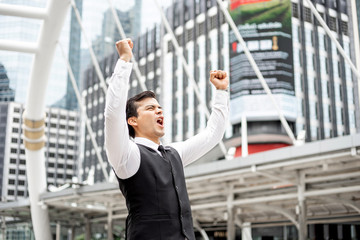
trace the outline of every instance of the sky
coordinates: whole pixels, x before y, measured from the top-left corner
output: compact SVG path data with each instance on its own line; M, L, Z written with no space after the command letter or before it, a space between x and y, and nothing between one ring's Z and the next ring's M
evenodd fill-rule
M160 22L161 20L161 18L158 10L155 4L155 0L143 0L142 17L142 26L141 31L144 32L145 32L148 27L148 29L152 28L155 22ZM169 6L172 2L172 0L157 0L159 4L165 7Z

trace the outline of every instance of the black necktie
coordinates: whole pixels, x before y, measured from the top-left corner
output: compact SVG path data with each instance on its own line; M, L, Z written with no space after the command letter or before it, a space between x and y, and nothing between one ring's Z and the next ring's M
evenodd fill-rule
M169 162L169 159L167 159L166 152L166 151L163 145L159 145L158 149L161 153L163 158L166 162Z
M159 145L158 149L161 153L164 158L166 158L166 153L165 149L163 145Z

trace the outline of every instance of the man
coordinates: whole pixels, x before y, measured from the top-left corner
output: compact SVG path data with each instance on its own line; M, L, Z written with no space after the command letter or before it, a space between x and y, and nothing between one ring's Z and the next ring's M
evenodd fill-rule
M105 117L105 145L108 158L116 174L120 188L125 198L129 213L126 223L126 239L131 240L195 240L190 205L186 188L183 167L195 161L214 147L223 137L228 116L228 107L229 103L227 89L229 81L226 72L220 71L210 71L210 80L217 90L211 115L205 130L184 142L173 143L169 146L163 147L160 143L160 139L164 134L164 118L162 109L152 92L146 91L131 98L126 102L128 90L128 84L132 66L130 62L132 55L133 43L129 38L115 43L120 58L117 63L112 77L109 82L109 86L106 98ZM133 137L134 141L130 140L129 136Z

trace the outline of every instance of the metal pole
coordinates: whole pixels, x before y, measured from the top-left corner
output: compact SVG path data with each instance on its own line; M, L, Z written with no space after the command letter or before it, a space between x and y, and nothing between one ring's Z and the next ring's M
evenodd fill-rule
M209 238L206 232L200 225L196 219L194 219L193 223L195 228L198 230L203 238L203 240L209 240Z
M60 222L57 222L56 227L56 240L60 240L61 238L61 226Z
M242 225L242 240L252 240L251 227L251 223L249 222L244 222Z
M227 240L234 240L235 238L235 217L233 203L232 205L234 198L233 190L234 186L232 185L231 184L228 188L227 205Z
M237 39L241 45L244 51L244 52L248 59L262 86L272 102L277 111L278 114L281 122L285 130L295 146L296 144L296 140L292 131L282 112L273 96L269 87L258 67L249 50L239 31L230 15L228 11L224 6L222 1L221 0L217 0L218 4L220 8L224 14L225 18L233 31Z
M161 16L161 18L166 29L169 34L170 34L172 43L174 46L176 50L177 54L181 59L181 60L184 70L188 77L193 87L196 96L200 104L204 110L206 117L208 118L210 117L210 113L204 101L201 96L199 88L193 76L190 72L190 70L186 60L182 52L174 34L166 17L162 9L157 0L154 0L155 3L158 9ZM225 157L227 155L227 151L225 145L222 140L219 143L221 150Z
M60 35L69 5L69 0L60 1L53 0L48 2L46 11L47 16L43 23L38 42L38 50L34 57L27 98L25 106L26 111L23 113L24 121L24 133L23 138L26 151L26 171L28 182L28 187L32 222L36 240L47 240L52 239L49 216L47 206L39 204L40 196L47 188L44 147L45 143L44 134L45 123L44 119L45 113L45 94L57 41Z
M25 6L21 6L17 5L0 3L0 15L4 15L20 17L26 18L41 19L45 20L48 16L47 13L44 8Z
M85 240L91 240L91 224L88 218L86 218L85 223Z
M298 216L298 220L299 224L298 233L299 240L306 240L307 238L307 228L306 211L305 192L305 173L298 171L297 174L298 184L297 189L298 187L298 212L297 210Z
M5 240L6 238L6 221L4 216L1 217L2 221L1 227L2 229L2 239Z
M75 226L71 226L71 228L69 230L70 234L70 238L67 239L71 240L75 240L75 230L76 232Z
M93 130L91 126L91 123L87 115L85 106L84 105L81 100L81 96L77 85L76 82L71 66L67 58L66 57L65 52L61 44L59 43L58 43L60 47L64 60L66 64L69 75L73 89L74 89L75 95L79 104L79 107L83 117L85 118L85 123L91 139L92 144L95 150L96 155L99 162L106 181L109 181L109 176L107 171L106 170L106 166L104 161L101 155L101 151L96 141L95 132L94 134Z
M113 216L112 210L109 210L108 212L107 227L107 238L108 240L112 240L114 239L113 236L113 223L112 214Z

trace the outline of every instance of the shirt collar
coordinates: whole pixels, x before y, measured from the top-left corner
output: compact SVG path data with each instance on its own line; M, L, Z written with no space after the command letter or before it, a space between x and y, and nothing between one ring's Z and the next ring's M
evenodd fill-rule
M155 150L157 150L159 145L156 143L146 138L140 137L135 137L134 142L135 140L135 143L143 145L151 148Z

